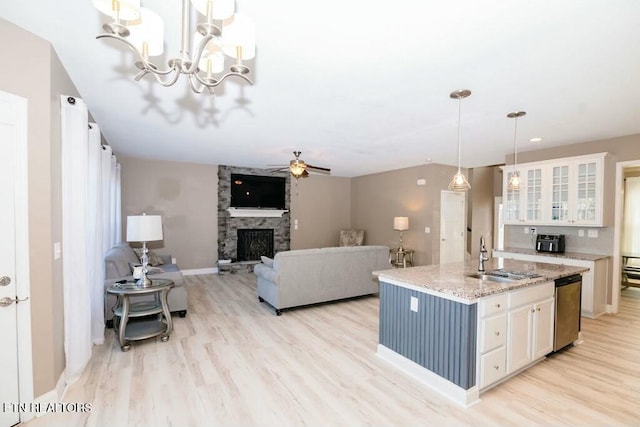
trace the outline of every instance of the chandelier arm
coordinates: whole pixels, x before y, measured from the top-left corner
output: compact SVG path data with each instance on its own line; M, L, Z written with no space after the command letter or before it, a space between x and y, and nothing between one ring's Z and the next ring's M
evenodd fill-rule
M191 87L193 91L199 94L203 92L206 85L197 75L198 74L190 74L188 80ZM193 80L197 80L200 84L201 83L198 87L195 81Z
M222 83L227 77L232 76L236 76L241 78L250 84L253 85L253 81L243 74L235 72L228 72L221 77L216 84L215 84L211 86L216 86Z
M97 36L96 39L105 38L111 38L117 40L126 44L138 57L143 65L142 69L152 73L155 75L168 75L175 71L176 71L175 67L170 68L166 70L158 70L156 66L152 63L145 59L141 52L138 50L134 44L124 38L117 35L113 34L104 33Z
M213 39L213 35L210 34L203 37L203 38L199 44L194 56L190 67L186 71L187 74L195 74L198 68L198 65L201 59L205 49L209 41Z

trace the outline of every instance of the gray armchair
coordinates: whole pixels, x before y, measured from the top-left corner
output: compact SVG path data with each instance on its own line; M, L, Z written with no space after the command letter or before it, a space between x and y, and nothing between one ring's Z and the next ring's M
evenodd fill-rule
M364 230L348 229L350 230L341 230L340 234L339 247L354 246L362 246L364 242Z

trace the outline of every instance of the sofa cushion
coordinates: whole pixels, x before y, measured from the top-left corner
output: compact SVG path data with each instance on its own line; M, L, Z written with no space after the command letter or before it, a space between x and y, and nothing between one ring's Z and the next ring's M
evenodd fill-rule
M273 262L275 261L271 258L265 256L261 256L261 260L263 264L269 267L273 267Z
M108 251L105 256L105 279L118 278L131 275L130 263L133 264L139 264L139 260L132 248L126 243L126 242L122 242L117 244Z

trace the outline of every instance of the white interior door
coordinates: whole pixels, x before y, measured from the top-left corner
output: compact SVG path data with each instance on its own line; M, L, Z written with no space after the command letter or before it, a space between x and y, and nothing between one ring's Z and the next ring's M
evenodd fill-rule
M441 191L441 211L440 234L440 264L464 261L465 246L466 212L465 208L466 192Z
M15 170L19 139L19 118L20 111L10 97L6 97L0 91L0 157L3 161L0 167L0 247L0 341L1 345L0 358L0 363L2 378L0 389L0 402L9 405L19 403L17 314L17 305L13 301L17 296L16 277L16 220L15 209L16 187ZM7 427L16 424L20 421L19 412L11 410L2 410L0 414L0 427Z

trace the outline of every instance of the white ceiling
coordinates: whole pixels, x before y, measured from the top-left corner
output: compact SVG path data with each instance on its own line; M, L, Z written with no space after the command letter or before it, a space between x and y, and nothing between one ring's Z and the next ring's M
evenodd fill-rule
M472 167L503 163L505 154L513 152L513 120L505 118L508 111L525 110L528 116L518 121L518 144L521 151L640 133L640 2L636 0L438 0L372 0L276 1L236 0L236 10L252 17L256 21L257 55L253 63L253 86L229 78L216 92L216 98L190 93L185 80L170 88L161 87L148 77L136 83L131 51L116 41L94 39L106 18L93 8L90 0L5 0L0 3L0 16L50 41L111 146L118 154L159 159L256 167L288 163L294 150L302 150L301 158L314 165L330 167L336 176L355 176L434 162L457 165L457 131L458 101L448 98L451 91L466 88L474 93L462 103L462 166ZM165 59L178 54L180 0L141 0L165 18ZM534 136L544 136L542 144L527 141Z

